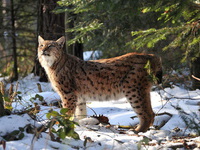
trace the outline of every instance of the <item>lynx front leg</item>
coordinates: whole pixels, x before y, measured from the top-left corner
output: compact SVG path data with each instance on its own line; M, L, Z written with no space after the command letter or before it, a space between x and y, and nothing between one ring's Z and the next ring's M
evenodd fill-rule
M71 93L68 94L63 96L61 96L62 102L62 104L63 108L67 108L68 110L67 115L68 113L69 117L73 116L74 115L77 103L77 96L75 94Z
M153 111L151 106L150 95L150 87L139 87L141 88L136 87L135 88L129 89L129 90L125 92L126 97L134 110L137 114L140 122L138 126L135 130L138 132L146 132L151 125L152 125L154 121L154 117L155 115Z
M75 118L79 120L84 118L87 117L86 102L81 100L82 99L79 99L77 105L75 113Z

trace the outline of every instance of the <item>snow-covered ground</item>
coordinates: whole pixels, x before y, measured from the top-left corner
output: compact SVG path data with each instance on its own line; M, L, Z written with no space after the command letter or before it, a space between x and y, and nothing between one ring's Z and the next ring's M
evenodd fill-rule
M21 128L31 125L39 128L47 120L46 113L51 109L58 111L61 109L54 106L49 106L52 102L59 101L59 97L52 89L50 83L40 83L43 92L39 92L37 87L38 79L31 74L28 76L20 80L18 89L21 93L19 99L12 104L13 110L16 114L13 114L6 116L0 118L0 150L3 150L5 145L6 150L58 150L132 150L143 149L147 150L168 149L200 149L200 137L197 132L200 132L200 90L190 91L184 89L176 86L162 90L154 91L151 92L151 97L153 109L155 113L160 115L155 117L154 126L160 126L160 130L157 130L153 127L145 133L140 133L136 134L131 130L127 130L123 129L119 130L118 126L125 126L136 125L138 122L137 118L132 119L130 118L136 115L129 104L124 98L117 101L101 102L87 102L88 116L99 115L108 116L111 126L97 125L77 126L75 130L80 135L80 140L75 140L71 138L67 138L60 142L51 141L48 132L43 132L37 137L33 134L22 131L24 133L24 137L20 140L15 140L3 142L5 135ZM27 114L18 114L16 113L35 104L37 102L40 106L40 112L36 114L38 122L34 120ZM40 94L48 105L46 106L40 104L43 103L36 98L36 94ZM184 117L192 119L189 123L189 125L185 123L182 118ZM197 125L196 129L190 129L194 126L195 121ZM185 111L180 114L180 113L183 109Z

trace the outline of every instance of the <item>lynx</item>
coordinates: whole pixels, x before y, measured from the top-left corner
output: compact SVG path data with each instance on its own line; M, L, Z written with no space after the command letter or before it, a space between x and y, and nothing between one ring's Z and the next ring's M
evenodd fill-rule
M149 74L145 66L149 60L151 67L152 73L157 78L157 82L160 83L162 76L162 68L160 58L152 54L129 53L118 57L107 59L96 60L92 61L84 61L74 56L68 54L63 50L63 46L65 42L65 38L64 36L60 38L56 41L49 40L45 40L39 36L38 57L40 62L42 66L45 70L52 85L56 92L60 95L62 102L63 108L68 108L68 112L69 116L74 115L79 119L80 119L86 116L86 100L95 100L104 101L118 99L125 97L132 107L136 113L138 117L140 122L135 131L138 132L146 132L153 123L154 119L154 113L151 106L150 95L150 91L152 86L152 82L149 78Z

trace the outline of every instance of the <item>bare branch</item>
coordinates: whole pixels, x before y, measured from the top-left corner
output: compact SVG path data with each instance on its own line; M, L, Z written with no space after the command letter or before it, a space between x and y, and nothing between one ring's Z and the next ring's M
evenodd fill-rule
M200 81L200 78L198 78L193 75L192 74L192 78L196 79L196 80Z

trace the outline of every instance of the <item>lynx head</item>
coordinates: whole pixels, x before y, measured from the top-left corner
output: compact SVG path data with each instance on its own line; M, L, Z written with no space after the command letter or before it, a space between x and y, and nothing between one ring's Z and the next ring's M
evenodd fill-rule
M39 45L38 43L38 55L39 61L44 68L47 67L51 67L55 62L59 60L59 59L63 54L64 53L62 47L63 49L63 46L65 42L65 37L63 36L56 41L48 40L44 40L40 35L38 38Z

